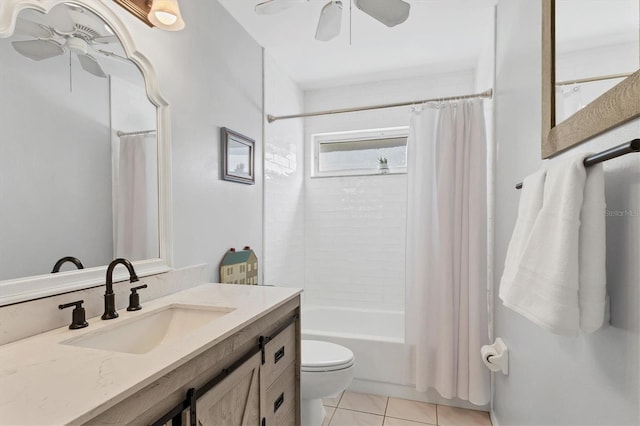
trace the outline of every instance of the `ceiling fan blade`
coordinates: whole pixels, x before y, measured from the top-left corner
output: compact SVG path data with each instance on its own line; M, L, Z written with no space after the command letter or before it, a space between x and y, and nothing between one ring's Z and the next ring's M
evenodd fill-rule
M356 7L380 22L389 27L392 27L402 23L408 18L410 10L410 4L402 0L354 0Z
M62 45L53 40L28 40L24 41L13 41L12 45L17 52L26 57L33 60L38 61L61 55L64 53L64 49Z
M318 23L315 38L320 41L328 41L338 36L341 30L342 16L342 1L330 1L322 9Z
M107 77L102 68L96 59L90 55L86 54L78 54L78 57L80 64L84 70L98 77L103 78Z
M69 12L68 6L64 4L61 4L50 10L47 16L48 21L55 30L61 33L72 33L75 27L75 23L72 18Z
M119 41L118 37L114 35L109 35L111 36L102 36L91 39L91 44L108 44L116 42L120 42Z
M52 36L52 32L44 26L29 20L18 17L16 21L14 33L18 35L25 35L38 38L47 38Z
M118 54L108 51L101 49L97 49L96 51L101 54L109 58L115 59L121 62L123 62L131 64L131 61L127 58Z
M306 0L268 0L260 2L256 5L254 9L256 14L264 15L275 14L279 13L297 4L304 2Z

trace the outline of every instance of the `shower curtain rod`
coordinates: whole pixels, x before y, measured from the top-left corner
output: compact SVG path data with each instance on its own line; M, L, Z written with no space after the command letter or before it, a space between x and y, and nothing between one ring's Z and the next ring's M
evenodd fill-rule
M564 86L585 83L594 82L613 79L625 78L631 75L633 73L622 73L618 74L605 75L596 77L584 78L572 80L561 81L556 83L556 86Z
M584 166L587 167L627 154L636 152L640 152L640 138L638 138L593 155L585 158L583 161ZM523 186L522 183L518 183L515 188L520 190Z
M149 130L130 132L126 132L118 131L117 134L118 137L126 136L141 135L156 133L156 130L154 129L150 130Z
M338 114L352 112L364 111L397 107L417 105L429 102L441 102L453 100L457 100L477 98L491 98L493 93L493 89L489 89L481 93L465 95L445 97L429 99L424 100L407 102L358 107L331 110L280 116L267 115L268 122L271 123L277 120L308 117L326 115Z

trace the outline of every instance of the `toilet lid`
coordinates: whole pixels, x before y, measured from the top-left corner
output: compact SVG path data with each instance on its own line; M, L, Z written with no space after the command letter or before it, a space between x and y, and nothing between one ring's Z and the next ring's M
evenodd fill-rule
M354 356L352 351L345 347L332 343L328 342L302 339L301 347L302 356L301 365L302 371L332 371L344 369L353 365L354 361Z

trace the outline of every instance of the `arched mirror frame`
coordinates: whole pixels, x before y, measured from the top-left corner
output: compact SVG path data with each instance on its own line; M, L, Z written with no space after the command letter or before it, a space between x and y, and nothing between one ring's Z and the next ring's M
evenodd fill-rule
M555 20L556 0L542 0L542 143L541 147L542 158L547 158L572 147L623 123L640 116L640 69L567 119L556 125L555 116L555 28L556 24Z
M172 264L172 233L170 135L169 106L165 99L161 96L155 71L149 60L137 49L129 32L124 24L109 6L115 7L115 3L99 0L1 0L0 5L0 38L6 38L13 34L18 14L24 9L30 8L46 13L58 4L65 3L76 3L92 11L110 25L115 34L119 37L127 57L139 68L144 77L147 95L157 111L158 183L159 258L133 262L139 276L146 276L168 271ZM105 283L106 265L98 267L75 271L14 279L0 282L0 306L101 285ZM121 272L117 269L113 280L129 278L123 267Z

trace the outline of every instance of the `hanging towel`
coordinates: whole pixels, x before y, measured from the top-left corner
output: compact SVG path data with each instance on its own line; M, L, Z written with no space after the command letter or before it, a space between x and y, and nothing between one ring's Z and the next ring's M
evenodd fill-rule
M586 154L578 157L556 162L549 167L545 174L541 171L534 174L524 181L518 221L508 250L505 270L501 282L499 295L505 305L544 328L561 335L576 335L580 328L590 332L600 328L604 319L605 294L604 263L604 186L601 166L592 172L587 186L587 173L582 163ZM588 221L582 227L581 220Z
M514 281L514 277L518 270L522 257L522 253L525 248L538 214L542 208L546 170L542 169L524 179L516 224L512 236L507 252L501 287L500 288L500 297L504 300L503 293L508 293L508 289Z
M609 321L608 299L606 293L606 250L605 215L606 207L604 193L604 173L602 164L597 164L587 168L587 177L585 185L583 205L580 216L581 225L580 230L580 247L579 256L580 276L579 289L580 329L584 332L590 333L599 329Z

